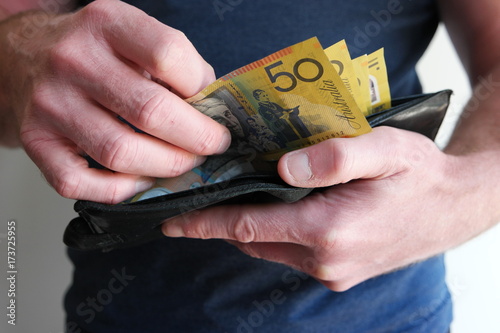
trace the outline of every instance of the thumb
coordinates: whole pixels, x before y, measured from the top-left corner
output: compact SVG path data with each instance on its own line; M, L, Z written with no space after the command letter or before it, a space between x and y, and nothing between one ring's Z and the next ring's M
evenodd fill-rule
M278 163L278 171L283 180L292 186L305 187L323 187L348 182L355 179L376 179L385 178L412 168L418 160L428 153L429 146L436 148L433 142L422 135L408 131L387 127L376 127L372 132L353 138L336 138L327 140L312 146L285 154Z

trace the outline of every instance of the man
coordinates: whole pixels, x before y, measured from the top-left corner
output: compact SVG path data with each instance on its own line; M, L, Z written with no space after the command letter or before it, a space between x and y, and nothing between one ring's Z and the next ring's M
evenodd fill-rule
M483 232L500 220L500 187L496 184L500 174L500 93L500 43L497 38L500 3L496 1L438 0L439 13L449 29L476 91L444 153L419 134L383 127L361 137L330 140L283 156L277 168L282 178L292 185L305 187L336 186L293 204L244 205L211 208L166 222L163 231L169 238L127 250L104 253L69 253L75 264L75 281L66 298L69 332L277 332L448 332L451 317L450 299L444 283L442 253ZM150 185L150 177L172 177L204 161L202 156L224 152L230 142L227 130L182 102L181 98L193 95L214 79L212 70L183 35L127 4L113 0L100 0L75 13L48 16L43 12L24 12L0 24L1 139L4 144L21 144L61 196L115 203ZM413 66L429 41L437 24L438 9L434 1L346 1L288 2L285 14L280 1L252 2L190 2L180 1L158 2L128 1L185 32L220 75L314 34L327 45L345 37L356 55L386 46L393 96L409 95L420 90ZM128 267L121 277L128 285L109 302L97 302L109 283L98 275L115 267ZM87 154L115 172L90 170L81 156ZM116 119L117 114L151 135L137 135ZM26 0L24 9L3 1L5 15L37 5ZM95 300L87 308L79 306L86 299ZM149 78L159 78L170 91Z

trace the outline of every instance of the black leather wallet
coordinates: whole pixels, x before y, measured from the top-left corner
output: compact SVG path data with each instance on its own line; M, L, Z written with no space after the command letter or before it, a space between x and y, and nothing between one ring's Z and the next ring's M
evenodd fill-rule
M249 202L266 202L277 200L292 202L299 200L310 193L313 189L293 187L283 182L277 174L246 174L223 182L126 204L109 205L88 201L76 201L74 208L79 216L70 222L64 233L64 243L70 247L83 250L94 250L99 249L105 251L137 245L164 236L161 232L161 225L164 220L184 213L214 205ZM396 99L392 101L393 108L366 117L371 126L390 126L420 133L434 140L447 110L451 93L450 89L435 93L419 95Z

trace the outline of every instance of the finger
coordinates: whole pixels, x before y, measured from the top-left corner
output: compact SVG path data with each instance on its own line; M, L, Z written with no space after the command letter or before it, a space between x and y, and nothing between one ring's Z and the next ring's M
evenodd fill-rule
M336 260L337 255L331 252L331 257L326 261L316 255L315 251L297 244L277 243L240 243L233 241L228 242L235 246L243 252L254 258L262 259L286 265L307 275L301 276L301 278L306 279L308 274L330 289L338 292L345 291L356 285L374 276L370 274L365 265L361 266L353 265L349 263L340 263L342 259ZM382 270L379 274L384 274Z
M141 75L110 54L101 55L101 61L105 61L109 66L98 68L87 68L85 79L76 83L90 93L91 97L107 108L119 114L136 127L152 135L195 154L202 155L209 155L222 153L229 147L231 136L227 128L197 110L185 102L179 97L163 87Z
M327 229L327 224L318 223L317 218L322 219L321 207L323 203L321 198L315 201L315 195L292 204L283 203L248 205L233 205L214 207L201 210L170 219L165 222L162 230L165 235L171 237L182 237L206 239L221 239L237 241L241 243L262 242L282 242L306 245L317 246L318 234L324 239L336 236L333 232Z
M119 1L102 1L97 4L88 6L87 11L93 17L101 17L103 24L101 33L114 50L146 69L150 74L161 79L185 97L189 97L197 93L215 79L214 72L211 66L206 63L186 37L179 31L163 24L136 8Z
M66 137L95 160L104 166L114 171L156 177L171 177L179 175L191 169L204 161L204 157L200 157L168 143L148 135L134 132L130 127L117 119L116 115L101 108L84 99L77 92L68 90L61 91L56 87L50 87L45 89L44 97L37 97L37 107L47 109L46 118L37 120L40 125L34 124L33 128L41 127L55 131L61 136ZM26 134L24 140L45 139L43 135L32 138Z
M36 111L31 118L32 126L23 124L23 135L33 129L56 131L60 135L70 139L83 151L97 161L111 170L154 177L171 177L179 175L202 163L205 158L188 152L178 147L145 134L135 133L129 126L118 120L115 115L88 101L79 92L56 83L48 83L37 89L32 104ZM38 135L37 139L44 140L44 135ZM28 135L23 141L32 141Z
M315 145L299 150L288 153L281 158L278 164L278 171L281 177L290 185L302 187L320 187L349 182L354 179L377 179L389 177L405 171L412 167L418 159L427 154L427 150L437 149L433 143L422 135L411 132L388 127L379 127L367 134L352 138L339 138L327 140Z
M26 150L28 154L40 169L48 182L58 193L64 197L72 199L89 200L111 204L115 204L131 197L137 193L149 189L154 183L154 179L122 173L115 173L108 170L104 170L90 169L86 160L77 154L77 147L66 139L54 137L41 140L36 140L26 146Z
M241 251L254 258L262 259L278 263L284 264L298 270L305 272L311 272L308 268L313 268L310 264L311 260L317 261L311 255L311 251L302 245L290 243L266 242L262 242L242 243L229 240L229 243L237 247Z
M256 242L254 241L265 242L278 241L280 238L292 242L286 230L285 224L278 221L270 221L274 218L264 215L268 210L265 205L245 205L243 210L240 206L223 206L206 209L198 212L189 213L169 220L163 225L163 231L165 235L172 237L182 237L208 239L220 239L233 240L243 243Z
M76 43L80 40L75 39L59 44L53 51L57 70L66 75L68 71L76 74L71 76L65 87L73 85L82 89L88 97L95 100L106 108L120 115L129 122L138 128L152 135L195 154L202 155L210 155L224 152L230 144L231 138L228 129L192 107L179 97L163 87L142 75L134 65L127 61L123 61L101 47L89 45L76 55L74 50L81 47ZM65 96L65 93L57 97Z
M354 280L349 275L349 278L344 276L345 272L339 270L333 258L326 262L316 256L314 250L298 244L282 243L241 243L234 241L227 241L231 244L235 246L243 252L254 258L262 259L286 265L294 269L305 273L313 277L332 289L338 289L345 285L348 280L352 284ZM358 282L365 281L358 277ZM335 254L331 254L334 259Z

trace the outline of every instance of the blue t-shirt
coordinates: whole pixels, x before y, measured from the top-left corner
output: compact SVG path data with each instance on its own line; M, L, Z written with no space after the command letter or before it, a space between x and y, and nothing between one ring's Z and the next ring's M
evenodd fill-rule
M444 280L445 273L443 257L439 256L398 271L371 279L341 293L331 291L310 277L283 265L249 257L224 241L218 240L165 239L137 247L105 253L68 250L75 267L74 281L65 298L65 308L67 312L67 332L107 332L236 332L240 333L263 332L409 332L444 333L448 331L452 316L450 296ZM172 0L129 1L168 25L183 31L220 76L280 49L314 36L318 37L325 47L345 38L353 57L384 47L393 97L419 93L421 89L414 67L433 35L439 20L435 1L389 0L329 1L225 0L203 1Z

